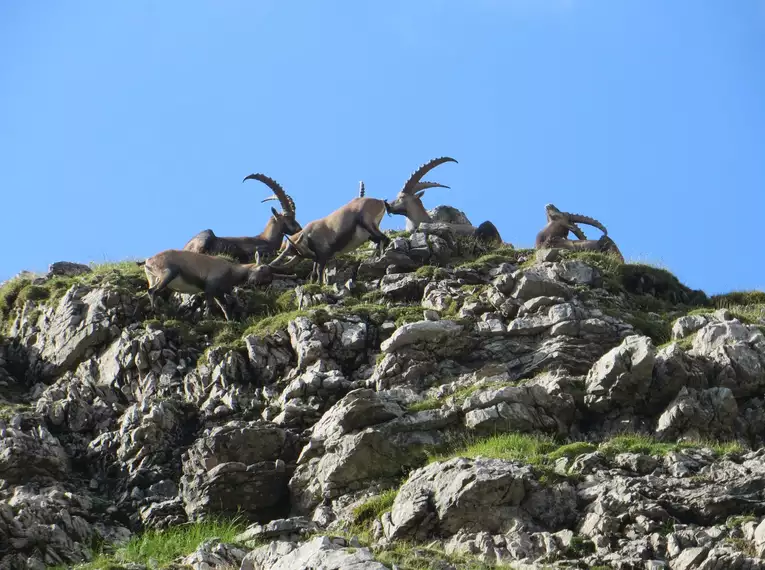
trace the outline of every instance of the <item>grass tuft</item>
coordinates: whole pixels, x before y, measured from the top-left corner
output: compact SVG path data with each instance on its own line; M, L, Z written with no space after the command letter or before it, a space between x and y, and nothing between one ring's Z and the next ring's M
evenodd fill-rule
M109 553L105 552L97 555L93 561L75 566L73 570L101 570L119 564L132 563L149 564L154 568L165 568L179 558L191 554L204 541L216 538L225 543L233 543L235 537L248 527L244 522L237 520L211 520L187 524L163 530L150 530L139 536L133 538L126 544Z
M599 450L606 456L614 456L621 453L636 453L663 456L671 452L706 447L711 448L717 455L723 455L742 452L743 448L738 442L694 441L670 442L661 442L650 436L639 434L623 434L615 437L599 446Z
M415 275L419 277L424 277L433 280L440 280L447 279L449 275L447 271L442 268L430 265L425 265L420 267L415 271Z
M456 567L462 570L512 570L513 566L509 565L484 562L470 554L448 554L444 551L431 545L420 545L409 542L398 542L375 553L375 559L389 566L395 566L401 570L433 570Z

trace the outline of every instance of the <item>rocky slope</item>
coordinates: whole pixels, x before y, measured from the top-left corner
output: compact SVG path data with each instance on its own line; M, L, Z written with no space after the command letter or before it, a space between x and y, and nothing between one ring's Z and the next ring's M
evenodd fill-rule
M264 291L235 291L236 323L206 317L199 297L168 294L157 316L149 310L141 269L130 263L94 268L63 266L44 277L22 276L2 286L0 308L6 321L0 360L0 569L70 567L98 556L91 568L114 567L134 536L183 528L208 520L238 519L242 532L230 540L211 537L175 561L177 567L255 570L461 568L765 569L765 340L760 325L761 296L736 294L713 299L685 287L665 271L642 265L620 265L600 255L495 248L455 235L441 223L395 238L380 261L363 252L339 260L329 271L329 288L282 280ZM151 559L137 557L123 568L151 567Z

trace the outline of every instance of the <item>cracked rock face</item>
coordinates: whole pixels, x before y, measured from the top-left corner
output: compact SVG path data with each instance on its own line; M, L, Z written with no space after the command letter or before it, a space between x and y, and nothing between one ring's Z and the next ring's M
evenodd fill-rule
M260 422L234 422L206 431L190 448L184 460L180 489L186 512L191 519L199 518L203 515L215 513L232 515L241 509L256 519L264 520L282 509L287 497L289 476L286 460L294 462L294 453L289 436L285 431L275 426Z
M486 531L492 534L501 534L516 526L538 526L534 515L559 517L563 520L573 520L576 501L574 489L569 486L559 489L557 501L538 496L540 492L549 492L536 484L532 468L503 460L457 458L443 463L436 463L415 472L399 491L390 513L383 517L383 528L388 539L418 538L422 540L434 533L448 537L461 531L468 532ZM549 508L553 503L559 511L555 514L543 512L545 507Z
M175 561L196 569L394 569L379 556L414 539L419 557L439 548L451 555L526 568L705 569L762 569L765 549L765 338L758 326L739 321L732 312L671 304L693 298L692 291L676 290L638 266L625 266L621 282L602 265L556 250L520 253L506 246L490 252L467 238L475 229L457 212L445 209L410 236L394 238L382 256L343 255L327 268L331 288L304 287L303 280L279 281L270 289L235 288L230 298L240 322L227 324L204 318L199 296L171 294L154 314L136 285L84 285L75 275L85 269L60 263L50 270L73 285L57 301L27 301L12 307L7 335L0 342L0 570L41 569L89 560L95 543L121 544L135 534L219 517L242 516L248 524L233 545L211 536ZM283 304L275 296L296 286L297 317L252 326ZM460 451L467 444L505 435L520 448L498 447L490 458ZM525 446L550 445L548 436L565 445L528 461ZM670 344L644 336L664 315L662 334L672 331ZM429 566L449 570L464 564L443 560ZM736 441L742 449L712 445L708 440ZM658 306L655 316L642 308Z

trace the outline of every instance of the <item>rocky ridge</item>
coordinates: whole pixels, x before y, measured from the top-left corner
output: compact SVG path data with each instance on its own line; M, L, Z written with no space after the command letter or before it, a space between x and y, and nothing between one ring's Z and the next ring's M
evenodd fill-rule
M175 559L175 567L295 570L299 568L407 569L418 555L435 568L570 568L659 569L765 568L765 347L758 295L713 299L685 287L665 271L642 265L620 265L601 255L486 247L436 221L416 233L395 236L380 260L365 252L339 259L328 271L329 287L284 279L265 291L235 290L236 323L206 319L199 297L167 294L158 316L150 312L140 269L130 263L94 268L62 264L43 277L22 276L1 286L0 310L7 321L0 357L0 570L71 567L120 546L150 530L165 531L238 517L241 528L230 540L212 537ZM152 567L146 559L123 562L125 569Z

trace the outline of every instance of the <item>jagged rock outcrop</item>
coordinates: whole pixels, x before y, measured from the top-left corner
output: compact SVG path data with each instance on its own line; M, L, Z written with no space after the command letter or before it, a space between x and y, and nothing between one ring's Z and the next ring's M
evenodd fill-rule
M520 252L505 246L491 250L459 231L464 222L445 211L407 237L395 237L381 257L341 256L327 271L329 287L300 284L294 295L280 296L287 283L266 291L234 290L231 301L242 320L232 323L204 320L198 296L169 294L160 312L150 315L133 277L113 283L79 267L58 264L13 304L6 338L0 340L0 562L0 570L35 569L90 559L96 542L121 543L135 533L240 514L250 526L230 544L214 536L177 560L194 568L289 569L311 567L392 570L394 564L378 560L402 541L414 540L445 554L515 564L520 568L605 566L615 568L761 568L765 547L765 335L741 311L711 310L705 297L650 269L627 265L615 272L610 264L556 250ZM486 458L469 446L493 441ZM65 290L40 290L60 280L70 284ZM447 570L463 564L443 560L432 565ZM358 533L354 539L333 538L335 531ZM612 439L623 433L637 433L635 441ZM725 449L710 440L730 441Z

